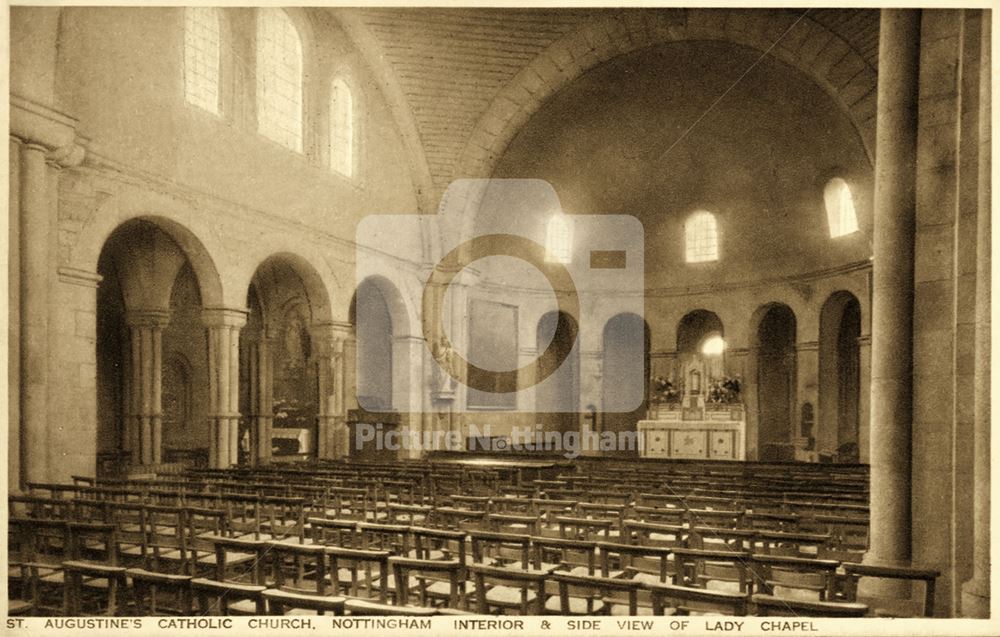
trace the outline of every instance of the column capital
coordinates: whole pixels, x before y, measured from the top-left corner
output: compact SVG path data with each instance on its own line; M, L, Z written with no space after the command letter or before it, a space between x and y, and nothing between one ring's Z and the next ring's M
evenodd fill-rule
M125 323L130 327L141 327L162 328L169 324L170 320L170 310L157 308L148 308L146 309L134 309L125 311Z
M61 167L72 167L80 164L84 159L87 140L76 134L78 120L44 105L13 94L10 97L10 136L21 141L25 148L45 151L49 162Z
M725 355L736 356L748 356L751 351L749 347L727 347L725 351Z
M72 143L62 146L50 150L47 156L47 161L52 165L61 168L70 168L78 166L83 163L86 153L86 145L87 140L79 139Z
M309 327L309 333L312 340L313 347L316 352L322 355L331 355L335 354L342 349L342 343L352 336L354 328L350 323L334 322L323 322L314 324Z
M342 340L354 336L354 327L350 322L332 321L313 323L309 328L310 334L313 339L325 339Z
M819 347L818 341L808 341L796 343L795 347L796 351L818 351Z
M225 326L234 327L242 327L246 324L248 315L248 310L244 309L228 308L203 308L201 315L203 324L207 327L221 327Z
M676 358L678 354L677 351L655 350L657 351L651 351L649 355L651 359L663 359Z

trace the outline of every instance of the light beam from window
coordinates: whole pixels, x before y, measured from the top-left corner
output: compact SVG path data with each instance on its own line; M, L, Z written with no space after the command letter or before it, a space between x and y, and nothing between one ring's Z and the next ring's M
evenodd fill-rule
M546 231L545 258L546 262L568 264L572 259L572 221L563 213L557 212L548 220Z
M697 211L688 218L684 228L685 234L685 247L686 261L689 263L706 262L718 260L718 242L715 216L711 213L706 211Z
M350 178L354 171L354 145L353 98L349 85L341 78L335 78L331 84L330 121L330 169Z
M184 48L184 76L185 98L188 103L214 114L219 114L219 89L221 34L219 10L209 7L190 7L185 9Z
M838 177L830 180L824 190L824 200L831 239L851 234L859 230L856 212L850 188L846 181Z
M296 152L302 152L303 146L302 114L303 94L303 58L301 37L293 21L284 10L275 8L261 8L257 14L257 41L256 45L257 83L257 109L258 133Z

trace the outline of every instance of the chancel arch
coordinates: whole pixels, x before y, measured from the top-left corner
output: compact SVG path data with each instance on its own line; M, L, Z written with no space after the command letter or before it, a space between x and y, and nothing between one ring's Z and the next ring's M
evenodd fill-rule
M860 344L862 315L859 301L851 292L839 291L831 295L823 305L820 314L819 343L819 429L817 433L817 446L842 462L858 462L860 454L860 437L861 365Z

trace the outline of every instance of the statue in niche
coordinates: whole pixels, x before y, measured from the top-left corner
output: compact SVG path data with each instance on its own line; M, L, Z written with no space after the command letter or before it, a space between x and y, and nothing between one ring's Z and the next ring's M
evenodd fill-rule
M436 372L438 376L438 384L440 392L449 392L453 391L456 376L458 371L457 366L456 354L449 341L442 338L437 341L434 346L433 356L438 363L439 367Z
M300 316L295 315L290 318L286 327L284 342L288 366L292 368L303 367L308 357L308 334Z

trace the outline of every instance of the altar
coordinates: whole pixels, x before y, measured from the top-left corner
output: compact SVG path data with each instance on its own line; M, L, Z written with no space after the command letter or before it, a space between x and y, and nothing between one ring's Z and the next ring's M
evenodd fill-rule
M702 369L689 369L683 392L676 402L659 402L651 404L647 419L637 423L639 453L642 458L741 460L746 460L746 419L744 405L730 398L722 399L702 388L701 379Z

